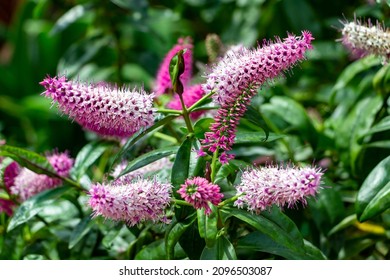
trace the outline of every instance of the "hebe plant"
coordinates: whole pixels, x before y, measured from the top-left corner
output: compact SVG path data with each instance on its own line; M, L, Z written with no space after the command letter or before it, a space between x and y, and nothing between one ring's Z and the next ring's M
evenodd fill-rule
M162 62L154 86L154 91L150 93L139 87L131 88L106 83L71 80L62 73L55 77L48 76L40 83L45 89L42 95L52 100L52 104L64 114L87 130L95 133L99 139L87 144L73 160L68 154L55 151L42 155L4 143L0 146L2 186L4 190L0 199L0 211L4 212L2 220L7 216L7 232L16 231L33 223L45 235L55 223L44 212L51 203L63 200L68 202L67 207L75 210L63 223L63 227L75 227L71 235L63 238L68 240L67 248L70 252L83 251L87 243L90 258L188 259L238 259L243 249L245 258L258 251L264 252L264 257L281 257L291 259L325 259L323 252L304 238L298 227L282 210L308 205L307 198L316 196L324 188L330 188L323 183L324 171L314 163L299 162L293 159L288 162L267 162L259 167L250 161L236 158L234 147L241 144L257 146L279 138L269 134L270 127L260 110L251 106L252 100L266 87L298 64L303 63L314 39L309 31L303 31L299 37L289 33L286 38L264 42L256 48L247 48L240 45L224 48L218 37L212 34L207 43L212 61L201 82L192 80L193 54L191 38L181 38ZM365 193L360 193L359 218L363 221L385 211L389 205L378 206L388 195L374 196L375 204L365 201ZM345 24L343 42L353 49L361 48L367 38L359 39L355 45L347 36L357 31L370 35L352 24ZM89 170L99 168L104 174L97 180L89 175ZM388 165L388 159L384 159L370 176L375 177L376 170ZM382 47L379 53L384 59L388 59L388 47ZM104 156L106 160L103 167L94 165L97 159ZM373 187L380 193L383 184L377 184ZM72 257L87 257L84 251ZM49 258L60 258L65 256L45 256ZM340 229L335 227L332 234Z

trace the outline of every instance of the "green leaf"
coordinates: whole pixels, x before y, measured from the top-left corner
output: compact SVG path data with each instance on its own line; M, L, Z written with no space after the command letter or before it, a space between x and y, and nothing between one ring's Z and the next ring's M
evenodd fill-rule
M59 62L58 64L57 71L59 73L66 73L68 77L71 77L77 75L82 67L94 58L99 52L103 48L110 44L110 37L108 36L101 37L100 35L95 35L97 36L85 38L71 45Z
M385 131L390 130L390 116L386 116L379 122L370 128L365 134L361 136L359 140L364 137L368 135L375 134L373 133L381 132Z
M244 132L239 130L238 132L237 130L236 136L234 142L236 144L240 144L255 143L259 144L259 143L267 141L268 142L274 141L281 138L285 137L285 135L280 135L273 133L269 133L268 136L263 131L249 132Z
M265 114L267 112L277 116L292 126L287 129L297 131L297 134L301 137L303 141L309 141L314 148L316 147L318 140L318 134L315 128L304 107L300 104L294 100L288 97L284 96L274 96L271 100L269 104L264 104L262 108Z
M351 226L357 222L357 218L355 214L353 214L346 217L340 222L336 225L329 231L328 236L330 236L342 230Z
M95 221L91 219L91 216L87 216L83 218L76 226L72 232L70 237L69 242L68 248L71 249L85 236L89 233L91 229L95 222Z
M82 176L86 173L87 169L97 160L112 143L103 140L99 140L90 143L84 146L79 152L76 157L74 165L71 171L71 177L78 181L80 180Z
M186 219L180 221L179 223L175 217L173 220L165 235L165 248L167 259L174 259L174 249L179 240L189 227L195 222L196 218L196 213L194 213L186 218Z
M322 259L326 259L320 250L304 239L304 251L300 252L293 251L290 249L282 245L277 243L267 235L260 232L252 232L239 240L237 244L237 249L247 249L251 250L264 252L280 256L286 259L299 260Z
M211 248L213 247L217 239L218 227L217 229L218 216L217 207L213 205L209 204L210 208L212 209L212 213L210 215L206 215L204 209L197 209L198 226L200 237L204 238L206 243L206 247Z
M233 208L228 209L223 207L220 211L224 214L223 221L233 216L243 221L258 231L263 233L269 237L277 244L279 244L284 247L297 254L303 254L304 252L303 246L304 246L303 238L293 221L280 211L277 207L273 207L270 211L263 211L261 214L257 215L252 214L244 210Z
M357 60L344 69L342 73L340 74L338 79L332 90L332 96L336 96L335 95L338 91L342 90L347 87L347 86L351 81L353 79L360 73L380 64L380 59L374 56L368 56L361 59Z
M67 28L70 25L75 22L79 19L83 18L90 9L92 5L77 5L70 9L57 20L51 31L51 34L55 34L60 32Z
M176 156L172 169L173 170L171 178L171 182L173 186L174 185L176 189L180 187L181 183L182 185L188 177L189 173L190 160L191 154L192 140L188 137L182 144L179 149Z
M383 160L372 170L363 183L358 193L355 206L357 216L359 221L362 222L367 220L381 213L390 207L390 156Z
M125 169L120 173L119 177L138 169L164 157L168 156L177 152L178 148L177 146L172 146L174 147L168 147L157 149L142 155L129 162Z
M25 201L18 207L13 216L8 226L7 230L8 232L12 230L18 226L27 222L35 216L47 205L49 205L54 201L59 198L68 191L71 187L66 186L60 187L44 191L36 195Z
M265 138L268 139L270 129L269 128L266 122L263 117L262 113L257 110L257 109L250 105L248 106L247 107L247 111L246 111L243 119L247 119L248 120L259 127L263 130L265 134Z
M39 174L46 174L50 176L57 176L56 172L48 161L45 157L34 152L23 149L16 147L5 145L0 145L0 156L4 156L12 158L16 161L21 165Z
M222 165L220 169L219 169L215 178L215 183L217 184L228 177L233 174L236 175L238 171L244 169L253 164L247 162L233 159L234 160L230 160L229 163Z
M217 240L212 248L205 247L203 251L200 259L203 260L236 260L237 258L236 253L234 247L226 237L222 235Z
M385 96L389 92L390 88L389 84L390 80L390 65L386 64L388 65L384 65L376 74L373 79L373 86L376 91Z
M174 115L169 115L159 120L154 124L150 127L139 131L129 138L126 143L119 151L114 159L113 164L111 165L113 165L123 158L123 157L126 153L128 151L142 138L146 135L161 127L170 122L174 119L178 117Z
M111 2L124 9L131 10L138 10L136 11L147 9L148 5L148 2L145 0L130 1L128 0L110 0Z

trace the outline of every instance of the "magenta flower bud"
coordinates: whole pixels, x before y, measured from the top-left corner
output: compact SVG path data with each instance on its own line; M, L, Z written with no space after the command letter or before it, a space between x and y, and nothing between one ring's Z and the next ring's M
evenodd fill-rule
M190 38L179 38L178 42L168 53L165 57L158 70L154 88L153 90L157 96L167 92L172 88L172 84L169 72L169 66L172 58L181 50L187 49L186 50L183 55L184 61L184 71L179 78L185 89L188 82L192 76L192 52L193 46Z
M320 190L321 178L323 174L319 169L311 167L275 166L271 166L250 169L243 172L240 185L236 186L237 191L237 195L241 195L235 202L235 206L242 208L246 207L248 211L254 212L258 214L273 205L277 205L278 207L282 207L286 205L289 209L299 202L306 206L306 196L314 196Z
M165 209L169 206L171 199L171 192L172 186L168 184L159 183L156 179L151 180L141 179L134 181L128 180L125 176L109 184L93 184L89 192L89 204L92 209L95 216L102 216L117 221L123 221L132 226L145 221L160 222L168 223L169 221L165 214Z
M199 85L194 85L188 88L183 92L182 97L184 101L184 103L187 108L190 107L200 99L204 96L205 93L202 87L202 85L198 84ZM179 95L174 95L173 100L168 103L167 107L173 109L178 110L182 110L182 104L181 104ZM200 117L204 112L205 111L198 111L190 113L190 117L193 119L196 119Z
M377 25L373 25L369 20L368 23L362 23L357 20L353 22L345 22L343 27L341 31L342 37L340 40L351 52L353 56L359 58L367 55L372 54L382 57L384 62L388 61L390 54L390 32L383 26L378 23Z
M233 146L237 128L240 119L245 113L251 101L252 97L256 95L259 87L269 80L277 77L303 59L305 51L312 48L311 43L313 39L311 33L307 31L303 31L301 37L290 35L282 41L281 39L277 39L275 44L268 42L261 48L250 50L243 47L236 48L232 48L218 64L212 68L211 72L207 77L207 82L203 86L204 91L213 91L217 92L213 96L214 101L221 105L215 117L215 121L210 128L210 132L205 133L205 138L202 142L202 146L200 154L205 154L207 151L213 153L221 149L222 151L219 157L220 163L226 163L235 156L227 153Z
M104 136L122 137L123 138L128 137L143 128L152 125L154 120L153 94L147 94L143 89L131 91L125 88L118 88L104 83L92 84L86 84L78 82L69 81L64 77L46 77L40 84L46 88L44 95L53 99L53 102L57 102L60 110L76 121L85 128Z
M200 177L195 177L191 179L187 179L185 182L177 192L179 193L184 200L193 205L195 209L199 209L204 208L206 216L211 213L211 209L208 204L209 203L216 205L218 205L223 197L223 194L220 193L220 189L218 185L213 184L209 182L204 178Z

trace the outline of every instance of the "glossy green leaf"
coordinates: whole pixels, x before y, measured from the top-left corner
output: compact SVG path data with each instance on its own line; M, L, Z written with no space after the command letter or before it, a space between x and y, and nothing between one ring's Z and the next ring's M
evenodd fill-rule
M209 248L205 247L203 251L200 259L203 260L236 260L237 258L234 246L230 243L230 242L226 237L222 235L216 241L213 247Z
M172 121L174 119L178 117L174 115L168 115L159 120L151 126L145 129L142 129L129 138L123 147L120 149L115 157L112 165L118 163L131 148L141 139L148 134L165 125Z
M182 143L182 144L179 149L176 156L172 169L175 172L172 172L171 179L171 183L177 188L182 184L183 184L188 177L189 173L190 160L191 156L192 140L188 138Z
M379 122L373 126L366 132L365 133L362 137L373 134L379 132L387 131L390 130L390 116L386 116Z
M80 19L83 18L90 9L90 5L77 5L70 9L57 20L51 31L52 35L60 32L67 28L70 25Z
M287 248L293 252L300 254L304 253L303 247L304 245L303 238L293 221L280 211L277 207L273 207L270 211L264 211L259 215L252 214L247 211L233 208L229 209L221 209L221 211L224 215L223 220L225 220L232 216L233 216L243 221L258 231L263 233L271 238L275 243Z
M376 91L385 96L390 89L390 84L389 86L390 78L390 65L386 64L377 72L373 79L373 86Z
M357 223L357 218L355 214L353 214L346 217L340 222L336 225L329 231L328 236L330 236L353 225L356 221Z
M58 64L57 71L59 73L66 73L67 77L72 77L77 75L82 67L94 58L98 53L101 50L109 44L110 44L110 37L95 36L91 38L86 38L75 43L67 50L61 59Z
M383 102L382 96L377 96L372 97L368 97L359 101L359 102L347 118L346 123L351 123L353 127L346 127L348 130L343 131L350 137L349 147L350 153L350 164L352 168L352 172L357 172L359 166L358 157L361 152L363 147L359 141L361 135L366 133L370 128L375 119L377 112L381 109Z
M86 216L77 224L72 233L70 237L69 242L68 248L71 249L84 237L88 234L94 224L94 220L91 219L91 216Z
M174 259L174 249L179 240L189 227L195 222L196 218L196 213L194 213L183 220L179 222L175 217L170 226L167 230L165 236L165 248L167 259Z
M51 165L45 157L34 152L19 148L7 145L0 145L0 156L4 156L12 158L16 161L21 165L39 174L46 174L50 176L58 176Z
M261 143L274 141L281 138L286 137L283 135L278 135L274 133L269 133L268 138L267 136L263 131L249 132L238 131L235 138L234 143L237 144L259 144Z
M172 146L174 147L167 147L159 149L154 150L150 152L144 154L140 156L129 162L125 169L120 173L119 177L138 169L160 159L173 154L177 152L178 148L177 146Z
M23 202L16 210L8 226L7 231L11 231L18 226L27 222L39 213L45 205L50 205L53 201L59 198L63 195L68 191L71 187L65 186L64 187L60 187L44 191L38 194Z
M363 183L357 195L355 207L357 216L359 221L362 222L367 220L381 213L390 207L390 157L388 157L383 160L372 170Z
M231 175L236 175L239 170L242 170L249 166L252 166L252 164L244 161L237 160L233 159L235 160L230 160L229 163L222 165L220 169L218 171L214 182L217 184Z
M260 128L264 131L266 140L268 140L269 132L270 129L269 128L266 122L263 118L263 117L262 113L257 110L257 109L250 105L248 106L243 119L246 119L254 124Z
M260 232L252 232L239 240L237 245L237 249L246 249L264 252L280 256L286 259L295 260L325 259L326 259L320 250L304 239L304 250L300 251L294 251L276 242L267 235Z
M197 212L198 227L199 231L200 237L204 238L206 243L206 247L211 248L213 247L216 241L217 237L218 230L217 226L218 218L217 207L213 205L210 205L211 210L212 208L212 212L210 215L206 215L204 209L198 209Z
M99 158L112 143L102 140L91 142L84 146L79 152L76 157L74 165L71 171L71 177L78 181L80 180L82 176L86 173L87 169Z
M284 96L274 96L269 104L263 104L264 115L267 112L271 113L277 116L282 119L287 123L292 126L287 129L291 130L295 130L304 141L309 141L313 147L316 147L318 139L318 134L315 128L304 107L300 104L294 100L288 97Z
M340 74L338 79L332 90L333 96L339 91L344 89L351 81L353 79L360 73L380 64L380 59L374 56L367 56L367 57L357 60L344 69L342 73Z

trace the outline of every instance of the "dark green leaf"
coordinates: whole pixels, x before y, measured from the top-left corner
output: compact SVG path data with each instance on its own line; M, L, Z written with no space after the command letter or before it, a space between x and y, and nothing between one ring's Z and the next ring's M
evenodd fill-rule
M77 224L72 233L70 237L68 248L71 249L85 236L88 234L92 227L94 223L94 220L91 219L91 216L86 216Z
M217 229L218 216L217 207L213 205L210 205L211 210L212 208L212 212L210 215L206 215L204 209L197 209L198 226L200 237L204 238L206 243L206 247L211 248L213 247L215 243L217 238L218 228Z
M255 108L254 107L249 105L248 107L247 105L247 111L245 112L244 119L246 119L248 120L259 127L263 130L265 134L265 138L268 139L269 134L269 130L270 130L267 124L263 118L262 114Z
M196 219L196 213L194 213L183 220L179 222L178 222L175 217L174 219L171 223L170 227L167 230L165 236L165 248L167 259L174 259L174 249L176 245L181 237L189 227L192 223L193 224Z
M178 117L173 115L169 115L159 120L154 124L150 127L139 131L129 138L126 143L120 150L115 157L112 165L113 165L119 161L125 155L127 151L129 151L132 147L134 145L142 138L146 135L170 122L174 119Z
M294 251L282 245L277 243L268 236L260 232L252 232L239 240L237 245L237 249L246 249L258 251L265 252L276 255L281 256L287 259L298 260L321 259L326 259L320 250L304 239L304 251Z
M365 221L381 213L390 207L390 156L383 160L372 170L363 183L358 193L355 206L358 219L361 222Z
M340 74L338 79L332 90L333 94L333 96L339 91L344 89L351 81L354 78L360 73L380 64L380 60L376 57L372 56L367 56L367 57L357 60L344 69L342 73Z
M0 145L0 155L4 156L11 157L21 165L39 174L46 174L50 176L57 176L52 166L45 157L33 152L23 149L16 147L5 145Z
M85 17L86 13L90 10L90 5L77 5L70 9L57 20L51 31L51 34L55 34L60 32L67 28L70 25L75 22L79 19Z
M342 230L351 226L357 222L357 218L355 214L345 217L341 222L340 222L336 225L329 231L328 236L330 236Z
M60 187L48 190L40 193L23 202L17 209L14 214L8 226L7 231L11 231L18 226L27 222L40 212L45 205L50 205L53 201L57 199L67 192L71 188L67 186L63 186L65 187Z
M379 132L386 131L390 130L390 116L385 116L381 121L370 128L362 137Z
M76 157L74 165L71 171L71 175L75 180L79 181L82 176L84 175L87 170L104 152L111 144L110 142L99 140L100 141L95 141L88 144L83 147L79 152Z
M182 143L182 144L179 149L176 156L172 169L175 172L172 172L171 183L177 188L182 184L183 184L188 177L189 173L189 170L191 154L192 140L188 138Z
M230 242L225 236L220 236L216 241L213 247L209 248L205 247L203 251L200 259L203 260L236 260L237 258L236 253L234 247Z
M249 143L258 144L265 141L270 142L285 137L284 135L278 135L274 133L269 133L268 136L263 132L261 131L252 132L248 132L238 131L236 134L235 141L234 139L235 144L247 144Z
M297 254L305 253L303 249L304 244L302 236L293 221L292 221L276 207L274 207L269 211L264 211L259 215L252 214L247 211L233 208L228 209L224 208L220 210L224 214L223 221L232 216L233 216L245 222L252 227L268 236L277 244L279 244Z
M177 145L172 147L168 147L155 150L152 151L144 154L136 158L130 162L128 164L124 170L120 173L119 177L138 169L151 163L155 161L175 153L176 153L178 149Z

